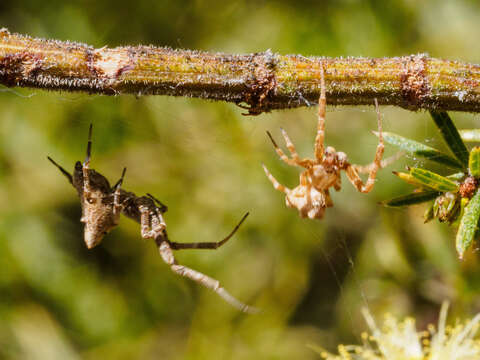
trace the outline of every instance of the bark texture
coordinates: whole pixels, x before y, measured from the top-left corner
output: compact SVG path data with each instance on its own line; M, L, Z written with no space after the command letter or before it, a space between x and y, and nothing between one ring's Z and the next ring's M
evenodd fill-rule
M373 104L375 97L380 104L398 106L412 110L429 109L480 112L480 65L431 58L424 54L390 58L340 58L306 57L299 55L279 55L268 50L264 52L244 55L214 53L147 46L104 47L97 49L84 44L52 40L38 39L11 33L6 29L0 29L0 84L11 87L16 86L53 90L76 91L109 95L127 94L184 96L232 102L247 109L250 116L273 110L313 105L317 103L320 91L320 66L324 65L328 104L357 105Z

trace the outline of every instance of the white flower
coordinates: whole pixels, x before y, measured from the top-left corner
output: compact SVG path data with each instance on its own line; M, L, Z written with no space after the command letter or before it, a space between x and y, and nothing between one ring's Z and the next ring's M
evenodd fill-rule
M338 355L334 355L314 346L311 347L327 360L475 360L480 359L480 339L476 337L480 324L480 313L464 324L458 323L453 327L446 326L448 303L443 303L440 313L437 331L433 325L428 326L428 331L417 332L414 318L408 318L399 323L393 316L387 315L382 328L378 328L372 316L365 308L363 313L372 335L362 334L364 345L338 345Z

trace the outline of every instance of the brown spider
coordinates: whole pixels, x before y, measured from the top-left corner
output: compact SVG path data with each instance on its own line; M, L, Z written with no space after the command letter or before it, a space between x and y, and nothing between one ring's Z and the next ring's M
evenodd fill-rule
M324 150L325 119L326 109L326 95L323 65L321 71L321 92L319 100L317 132L315 143L315 159L300 159L293 144L285 130L281 129L287 147L291 155L291 159L278 147L271 134L267 132L279 157L288 165L306 168L300 175L300 184L291 190L278 182L264 165L263 166L265 172L275 189L283 192L286 196L286 206L293 208L297 208L302 218L319 219L323 218L325 209L334 206L328 188L332 187L338 192L341 188L341 171L344 170L349 180L358 191L366 193L372 190L378 169L385 166L381 161L384 150L381 117L376 98L375 103L378 121L378 131L379 143L376 150L374 162L364 167L350 164L347 160L347 155L342 152L336 152L334 148L329 146ZM369 173L368 181L364 184L357 173Z
M167 207L150 194L138 197L134 193L125 191L121 187L126 171L124 167L120 180L111 188L108 179L90 167L92 126L90 125L86 159L83 164L79 161L76 162L73 175L68 172L49 157L48 158L67 178L77 191L81 201L82 211L81 221L84 225L84 238L87 248L91 249L100 243L104 236L118 224L120 214L127 216L141 225L141 236L146 239L153 238L156 243L162 258L170 267L172 271L180 275L191 279L212 290L233 306L244 312L254 313L258 310L239 301L230 294L220 285L219 281L190 268L178 264L173 255L173 250L192 249L216 249L225 244L235 233L248 215L247 212L229 235L219 242L205 242L183 243L171 242L168 238L163 214L167 211Z

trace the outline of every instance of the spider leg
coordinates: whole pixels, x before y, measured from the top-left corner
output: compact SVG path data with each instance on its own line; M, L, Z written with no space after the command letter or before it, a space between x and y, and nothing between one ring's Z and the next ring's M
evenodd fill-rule
M300 159L299 159L294 146L286 134L286 133L282 128L282 133L287 143L287 146L292 154L293 159L289 159L287 155L285 154L281 148L280 149L268 130L267 134L272 142L275 149L275 150L280 158L282 160L289 165L294 166L302 166L300 163ZM288 147L291 146L292 148Z
M314 207L312 200L311 191L312 187L304 173L303 172L300 176L300 184L306 187L306 192L305 194L306 198L307 206L301 209L296 206L299 211L301 217L304 218L308 217L309 213ZM290 203L290 199L288 199L289 201Z
M293 143L289 137L286 131L282 128L280 129L284 138L287 148L291 154L293 160L297 163L298 163L301 161L299 157L295 147Z
M308 180L309 180L307 175L307 171L305 171L300 174L300 185L304 186L308 186L308 190L311 187Z
M118 220L119 216L123 209L123 204L120 203L121 186L126 172L126 167L122 170L122 174L120 178L114 187L115 190L114 195L113 213L115 221L116 223Z
M151 238L156 238L165 234L166 224L160 212L156 211L154 215L151 210L148 206L143 205L139 207L140 213L141 236L146 239Z
M333 185L333 186L336 191L340 191L341 189L341 177L340 172L339 170L338 175L334 184Z
M288 194L291 190L278 182L269 171L263 163L262 165L264 170L268 178L272 183L275 189L280 191L286 194Z
M326 105L326 93L325 84L323 62L320 69L321 81L320 97L319 98L318 114L317 133L315 141L315 156L318 161L322 161L324 154L324 145L325 127Z
M380 164L380 168L383 168L389 166L404 155L405 155L405 152L401 151L400 151L395 154L387 158L382 160ZM371 163L363 166L359 165L353 165L358 173L365 174L369 173L373 168L375 165L375 163Z
M375 99L376 110L377 114L378 123L379 143L377 147L373 164L369 172L369 175L366 183L364 185L354 166L350 164L347 165L346 172L348 178L357 190L363 193L367 193L372 190L378 170L381 166L381 160L384 150L384 146L382 128L381 117L378 105L377 99Z
M124 176L126 172L126 167L122 170L122 174L120 178L115 184L112 188L112 191L117 189L117 187L121 187L122 183L123 185Z
M240 221L230 233L222 240L218 242L204 242L182 243L170 242L170 246L173 250L192 249L216 249L220 247L226 243L236 232L247 217L250 214L247 212Z
M70 183L73 185L73 179L72 175L61 166L54 161L50 156L47 156L47 159L61 171L64 176L66 176Z
M170 266L171 270L179 275L190 279L202 285L203 286L212 290L225 300L229 304L243 312L248 313L258 313L258 309L249 306L239 301L229 293L221 286L219 281L197 271L182 265L178 264L173 254L172 248L169 242L162 236L156 238L156 242L161 256L165 263L166 263Z
M168 208L167 205L164 204L159 200L149 193L145 194L152 199L159 207L159 211L162 213L163 213L167 212Z
M87 147L86 156L82 166L83 180L83 188L84 196L87 197L90 192L89 172L89 168L91 156L92 138L92 124L90 124L89 131Z
M326 207L333 207L333 202L332 200L328 189L326 189L325 192L325 203Z

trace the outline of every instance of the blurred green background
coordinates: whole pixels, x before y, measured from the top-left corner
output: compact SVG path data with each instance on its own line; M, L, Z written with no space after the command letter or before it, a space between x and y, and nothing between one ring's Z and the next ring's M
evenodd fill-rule
M273 189L260 166L263 161L281 182L291 187L298 183L298 171L279 161L264 131L270 130L279 141L281 126L287 130L302 156L312 156L316 122L316 107L244 117L235 105L182 98L117 96L94 96L1 87L0 98L0 359L315 359L319 357L306 346L311 343L334 349L337 343L360 342L359 334L366 327L359 310L367 306L376 318L387 312L416 315L420 327L436 319L440 303L448 298L453 304L453 316L468 316L480 311L480 267L476 253L460 263L455 256L453 230L439 223L422 224L423 206L402 210L384 209L377 202L411 190L390 173L418 160L407 158L380 172L376 186L369 195L357 193L344 177L343 191L333 194L334 208L328 210L323 221L300 220L296 211L285 208L283 195ZM332 0L328 1L150 1L94 0L75 1L1 0L0 5L0 26L31 36L84 42L97 47L130 44L145 44L237 53L264 51L324 56L393 56L424 52L432 56L480 63L480 3L471 0L439 1ZM88 251L83 243L79 201L73 188L46 159L47 154L71 171L75 161L84 158L89 122L94 122L93 167L115 182L125 165L128 169L124 187L140 195L150 191L170 206L166 218L172 241L217 241L228 233L246 210L252 214L230 243L217 251L187 251L176 254L179 262L217 278L236 298L264 309L263 315L251 316L239 313L210 291L172 273L161 260L153 242L141 239L139 225L125 218L95 249ZM326 143L347 153L354 164L371 163L377 142L370 131L376 128L374 107L328 107ZM428 114L383 106L384 130L443 147ZM476 127L478 115L452 114L459 128ZM395 151L387 146L387 156Z

